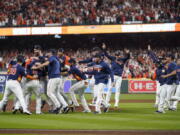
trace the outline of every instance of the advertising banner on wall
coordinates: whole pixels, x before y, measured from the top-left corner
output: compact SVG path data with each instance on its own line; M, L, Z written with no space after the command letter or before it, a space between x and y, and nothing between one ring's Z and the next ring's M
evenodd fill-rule
M129 93L155 93L156 91L157 86L156 85L156 81L144 80L129 80L129 84L128 89Z
M6 77L8 76L4 75L1 75L0 73L0 92L3 92L5 85L6 81Z

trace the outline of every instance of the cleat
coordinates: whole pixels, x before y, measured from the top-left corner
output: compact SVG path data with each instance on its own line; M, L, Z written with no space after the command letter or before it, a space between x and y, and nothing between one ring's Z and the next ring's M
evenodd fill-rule
M51 114L53 113L53 110L51 110L47 111Z
M166 113L163 111L157 111L159 110L155 111L155 113L162 114Z
M26 112L23 112L23 114L29 115L33 114L32 113L28 111L24 111Z
M2 108L2 111L5 112L6 112L6 110L7 104L4 104Z
M66 114L69 112L70 108L69 107L65 107L64 109L63 107L63 113Z
M43 109L46 103L46 101L44 100L42 100L41 107L41 109Z
M61 109L61 107L59 107L52 111L53 114L59 114L59 113Z
M170 108L167 110L172 111L176 111L178 109L174 108Z
M85 113L90 113L92 111L90 110L85 110L81 112Z
M69 109L72 111L70 112L74 112L75 111L75 107L73 101L69 106Z
M23 114L23 109L21 108L19 109L18 109L21 114Z
M109 110L109 106L107 107L105 107L103 111L104 111L104 113L108 112Z
M75 112L75 107L69 107L69 108L71 112Z
M18 110L19 109L15 109L11 112L14 114L16 114Z

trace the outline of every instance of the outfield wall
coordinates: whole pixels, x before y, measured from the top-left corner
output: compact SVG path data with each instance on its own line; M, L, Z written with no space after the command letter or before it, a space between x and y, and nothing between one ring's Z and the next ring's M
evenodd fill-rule
M121 90L122 93L155 93L156 91L156 81L147 80L143 79L134 79L130 80L124 80L122 81ZM7 77L8 76L4 74L0 74L0 92L2 93L4 90L5 85ZM67 80L64 85L64 90L65 92L69 92L70 87L77 81L73 80ZM91 93L91 89L89 88L88 88L84 91L87 93ZM115 92L115 88L113 88L112 90L113 94ZM107 90L107 88L105 88L105 93Z
M57 26L33 27L16 27L0 28L0 36L21 36L40 35L53 35L60 34L58 35L75 34L97 34L116 33L137 33L156 32L176 32L180 31L180 23L160 23L158 24L139 24L119 25L90 25L70 26Z

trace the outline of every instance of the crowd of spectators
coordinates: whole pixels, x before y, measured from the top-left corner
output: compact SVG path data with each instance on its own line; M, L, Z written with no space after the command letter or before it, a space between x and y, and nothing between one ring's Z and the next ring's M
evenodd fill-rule
M56 23L60 25L79 25L100 24L114 24L135 23L153 23L180 22L180 0L0 0L0 26L35 26L49 24L54 24Z
M130 58L126 63L124 67L123 79L124 78L151 78L155 71L156 67L152 60L149 56L147 50L137 49L131 49L130 52L131 55ZM8 65L9 61L16 57L18 54L22 54L23 55L27 58L29 58L34 55L33 54L32 51L26 49L22 51L14 50L8 51L4 51L0 52L0 71L5 70L3 71L7 70ZM66 54L69 56L74 58L78 61L86 59L91 57L91 53L86 49L79 49L76 51L72 51L74 50L68 51L66 51ZM172 49L170 50L167 48L162 50L156 49L153 50L153 51L157 56L161 56L168 53L174 54L176 60L179 56L180 58L180 49ZM108 52L112 55L114 55L114 50L108 50ZM77 65L80 66L82 68L86 65Z

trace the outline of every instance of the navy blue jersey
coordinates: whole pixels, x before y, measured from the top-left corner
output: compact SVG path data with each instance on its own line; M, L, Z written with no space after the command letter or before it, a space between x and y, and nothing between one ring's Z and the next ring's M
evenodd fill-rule
M111 60L111 69L114 74L114 75L121 76L122 76L123 70L124 70L124 66L125 62L129 59L129 56L130 58L129 53L127 57L116 59L116 57L112 56L111 56L106 52L105 51L105 56L109 59Z
M29 65L28 63L26 70L27 76L32 76L37 75L40 80L40 77L44 76L43 75L43 71L40 69L36 70L32 70L32 67L38 62L40 61L37 60L33 60Z
M159 85L164 85L166 82L166 78L163 78L160 76L168 74L167 73L167 72L164 66L160 66L162 67L158 67L156 70L157 79L156 77L157 81L161 84Z
M45 77L46 76L48 71L48 67L46 67L48 66L44 67L40 70L41 72L40 71L41 77ZM47 57L45 56L40 56L37 58L39 58L38 62L42 63L40 64L45 63Z
M25 69L20 65L18 64L15 64L11 65L11 66L8 70L8 80L12 79L10 80L16 80L20 81L22 77L26 75L25 73Z
M171 85L174 83L178 82L177 81L176 75L174 75L169 77L168 77L166 81L166 84ZM167 74L169 74L174 71L176 67L176 64L177 63L173 62L168 65Z
M48 60L50 63L48 67L48 75L49 79L53 78L57 78L60 77L60 64L59 59L55 56L51 56Z
M96 63L96 65L94 65L94 70L89 72L85 72L88 74L90 74L94 75L95 80L95 84L103 83L106 84L108 83L109 76L111 77L111 81L114 82L114 76L110 68L107 63L106 63L103 61L99 62L101 63Z
M69 73L73 75L73 76L77 81L86 80L87 79L84 73L79 70L76 66L70 66L70 69Z
M175 69L176 70L176 74L178 79L178 83L180 84L180 65L177 65Z

